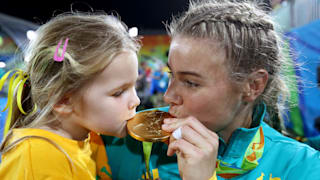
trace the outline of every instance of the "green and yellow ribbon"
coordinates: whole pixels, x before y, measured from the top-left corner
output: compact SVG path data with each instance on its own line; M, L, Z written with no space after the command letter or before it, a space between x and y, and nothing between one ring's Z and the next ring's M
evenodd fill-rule
M262 157L264 149L264 144L265 144L264 140L264 136L263 131L261 126L257 131L255 135L247 148L241 165L242 166L238 167L231 165L220 160L217 161L216 168L216 172L218 176L228 179L231 178L244 174L253 169L259 164L258 162L261 157Z
M146 169L146 179L152 179L150 171L149 161L150 159L152 148L153 143L151 142L142 142L143 146L144 157L145 161Z
M7 103L5 107L2 111L3 112L7 110L8 108L8 112L4 128L3 135L5 136L8 132L10 128L11 120L12 120L13 106L15 96L15 92L17 89L16 96L17 106L22 114L27 115L22 106L22 94L25 82L29 79L29 77L27 73L22 70L18 69L14 69L9 71L1 77L0 84L0 92L11 73L11 76L9 81L8 94L8 98ZM35 105L34 110L35 111L36 110L36 106Z

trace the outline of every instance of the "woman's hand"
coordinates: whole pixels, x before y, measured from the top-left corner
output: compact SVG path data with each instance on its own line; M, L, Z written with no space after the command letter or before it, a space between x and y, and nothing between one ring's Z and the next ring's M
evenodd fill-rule
M167 155L172 156L175 152L178 159L178 163L180 175L183 180L207 180L211 178L215 171L217 155L219 143L219 139L217 134L211 131L204 126L200 121L193 117L186 117L188 118L179 119L175 118L165 119L161 129L168 132L181 131L180 137L175 138L171 134Z

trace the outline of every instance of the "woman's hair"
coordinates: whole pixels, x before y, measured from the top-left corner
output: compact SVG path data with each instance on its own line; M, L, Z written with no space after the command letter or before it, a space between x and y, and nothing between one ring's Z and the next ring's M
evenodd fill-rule
M14 102L13 113L10 128L36 128L56 121L53 115L53 106L63 98L68 93L72 93L77 91L98 74L102 72L120 52L131 50L137 53L140 47L138 40L136 38L129 36L126 25L120 21L118 17L113 15L107 15L103 13L78 13L67 13L59 15L43 25L36 31L36 38L30 42L25 52L25 59L28 63L26 72L30 79L25 83L22 96L22 106L27 115L22 114L17 106L17 102ZM60 55L67 38L68 38L64 59L60 62L54 60L55 53L59 42L62 41L59 49ZM37 106L37 110L33 112L35 104ZM5 139L0 150L2 150L6 140ZM11 132L9 131L7 138Z
M230 79L235 82L241 82L249 76L249 74L259 69L264 69L268 72L269 76L266 88L260 97L256 100L255 104L263 102L267 105L267 110L271 120L268 123L276 129L280 131L283 126L279 116L283 111L285 100L289 95L289 91L285 83L282 70L283 65L287 64L285 59L282 54L281 43L280 39L274 29L274 25L270 17L254 3L245 1L240 2L228 0L204 0L200 1L190 1L189 9L177 19L173 19L172 23L167 27L172 38L179 36L203 39L216 43L226 52L227 64L230 69ZM211 46L214 48L217 46Z

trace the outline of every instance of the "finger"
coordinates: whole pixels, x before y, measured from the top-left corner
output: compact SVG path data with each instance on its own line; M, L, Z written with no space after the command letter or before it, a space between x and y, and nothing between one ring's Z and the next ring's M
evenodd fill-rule
M201 149L206 152L211 152L215 147L217 150L218 146L217 143L214 141L218 141L214 139L209 140L205 138L192 128L187 125L183 125L185 126L180 127L175 131L173 132L180 132L175 134L179 134L180 136L179 138L183 139L195 146ZM211 142L212 141L214 142Z
M181 119L173 118L165 119L163 126L162 124L162 129L169 132L172 132L176 129L182 126L187 125L194 129L196 131L202 136L209 141L217 140L218 138L217 134L213 132L204 126L200 121L193 117L189 117L185 118L179 118Z
M209 130L209 132L213 138L217 139L218 141L219 137L218 134L213 131Z
M200 174L207 178L200 178L203 179L207 179L212 176L213 172L215 171L215 167L217 154L213 152L209 154L205 152L183 139L179 139L170 144L167 152L168 156L172 156L175 152L177 154L179 170L182 179L185 179L187 177L191 177L186 179L197 179L199 178L199 174L194 174L193 170L197 169L201 170Z
M178 126L174 125L175 124L179 121L184 119L180 119L180 120L176 118L168 118L164 119L162 126L162 130L169 132L173 132L176 128L173 128Z
M194 145L206 150L207 151L211 151L213 147L214 148L217 148L219 144L218 136L213 132L208 129L204 128L204 131L208 131L206 132L212 136L203 136L204 133L199 133L199 131L195 129L191 128L186 128L184 132L185 135L186 133L185 139ZM172 129L172 127L176 127L177 125L181 125L185 124L185 125L174 130L172 135L170 138L170 142L175 141L173 140L178 139L182 138L181 133L181 128L183 127L187 127L189 123L178 123L182 121L187 121L187 119L177 119L173 118L174 119L169 119L166 121L168 127L169 125ZM195 123L200 123L199 121ZM199 137L199 134L203 134L201 135ZM179 135L179 136L176 135L180 134ZM190 132L187 131L192 131Z
M165 124L168 124L174 122L178 120L178 118L165 118L164 121Z
M196 131L203 137L206 139L212 140L217 138L218 137L213 135L211 130L209 129L204 125L197 119L193 117L189 117L183 122L186 126L187 125Z
M169 156L171 156L176 153L178 156L189 157L193 157L198 155L198 154L202 152L195 146L191 144L183 139L178 139L180 140L175 140L175 141L169 144L167 154Z

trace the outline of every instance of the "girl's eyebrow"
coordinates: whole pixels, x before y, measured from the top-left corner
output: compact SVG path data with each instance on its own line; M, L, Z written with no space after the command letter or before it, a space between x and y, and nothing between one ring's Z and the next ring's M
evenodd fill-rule
M126 88L131 86L132 85L134 84L130 82L125 82L127 83L124 83L110 90L110 92L117 91L117 90Z

